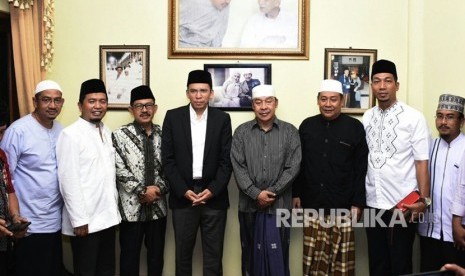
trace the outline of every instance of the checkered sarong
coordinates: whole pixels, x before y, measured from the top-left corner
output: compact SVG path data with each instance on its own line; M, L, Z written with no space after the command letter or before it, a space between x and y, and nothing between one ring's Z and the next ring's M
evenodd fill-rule
M320 218L308 218L306 222L309 224L304 226L303 268L303 275L331 275L335 276L342 275L355 275L355 241L354 232L350 221L338 225L334 225L330 227L323 227L320 222ZM329 215L325 219L329 224Z

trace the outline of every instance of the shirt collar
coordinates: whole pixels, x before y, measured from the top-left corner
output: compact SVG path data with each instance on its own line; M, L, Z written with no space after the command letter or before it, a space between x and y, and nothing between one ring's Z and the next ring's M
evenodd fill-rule
M191 104L189 104L189 110L191 122L193 120L197 121L206 121L208 117L208 105L207 107L203 113L200 119L200 120L198 118L196 112L193 108Z
M272 128L270 130L275 127L279 129L282 124L282 121L281 121L275 116L273 120ZM255 128L261 129L259 125L257 120L255 119L251 122L253 122L251 126L252 129Z
M146 129L141 125L134 120L133 123L135 129L137 134L142 134L147 136ZM152 130L151 135L152 135L154 131L153 132L154 128L153 123L152 124Z

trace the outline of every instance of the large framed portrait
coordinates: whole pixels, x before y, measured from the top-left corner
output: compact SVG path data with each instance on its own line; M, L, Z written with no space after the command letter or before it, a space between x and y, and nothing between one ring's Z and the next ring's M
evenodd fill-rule
M169 0L168 58L230 59L309 59L309 21L310 0L265 1L261 8L257 0L235 0L231 1L217 0Z
M204 64L204 70L211 73L214 93L214 97L210 101L209 105L227 111L252 111L252 89L256 86L262 84L271 84L271 64Z
M373 49L355 49L325 48L325 55L324 78L339 80L343 88L343 105L342 112L352 114L362 114L368 109L374 106L375 99L372 93L370 84L371 72L371 68L377 57L377 50Z
M149 45L100 45L100 77L104 82L107 90L108 98L108 109L127 109L130 104L130 93L133 88L142 85L149 85Z

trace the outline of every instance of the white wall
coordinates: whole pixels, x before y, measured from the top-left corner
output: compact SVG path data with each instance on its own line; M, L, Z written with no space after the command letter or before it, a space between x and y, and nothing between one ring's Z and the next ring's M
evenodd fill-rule
M135 1L114 0L55 1L55 57L51 72L48 77L59 82L65 91L66 104L59 119L66 125L74 121L79 114L76 106L81 81L99 76L99 45L150 45L150 85L155 93L159 107L155 122L161 125L166 110L188 103L184 93L188 71L202 69L204 63L272 63L272 82L276 88L279 100L278 117L298 126L303 119L317 113L315 92L323 78L324 62L324 48L347 48L378 49L378 59L390 59L396 63L401 86L398 97L425 113L431 125L439 94L447 91L465 96L462 77L465 44L464 25L465 3L461 0L438 1L402 0L362 0L349 2L341 0L313 0L310 4L310 60L211 60L189 59L185 60L167 59L168 31L168 1L139 0ZM240 268L240 249L237 216L237 189L232 181L230 188L232 205L228 215L224 262L225 275L237 275ZM292 233L291 256L291 275L301 275L301 229L294 229ZM357 275L367 275L367 257L364 232L357 229ZM174 243L171 224L168 223L165 257L165 275L174 275ZM113 129L131 119L126 111L109 111L104 121ZM230 112L234 128L254 116L249 112ZM195 254L195 275L200 275L201 251ZM232 0L231 7L238 4L242 0Z
M9 5L8 0L0 0L0 11L7 12L9 13Z

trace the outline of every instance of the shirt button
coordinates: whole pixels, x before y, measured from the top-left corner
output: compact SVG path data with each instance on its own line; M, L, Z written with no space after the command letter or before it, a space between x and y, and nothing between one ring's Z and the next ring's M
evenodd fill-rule
M326 152L325 154L324 152L323 157L325 157L326 159L327 155Z
M325 185L322 183L320 183L320 186L323 187Z
M327 143L328 143L328 139L325 139L324 142Z

